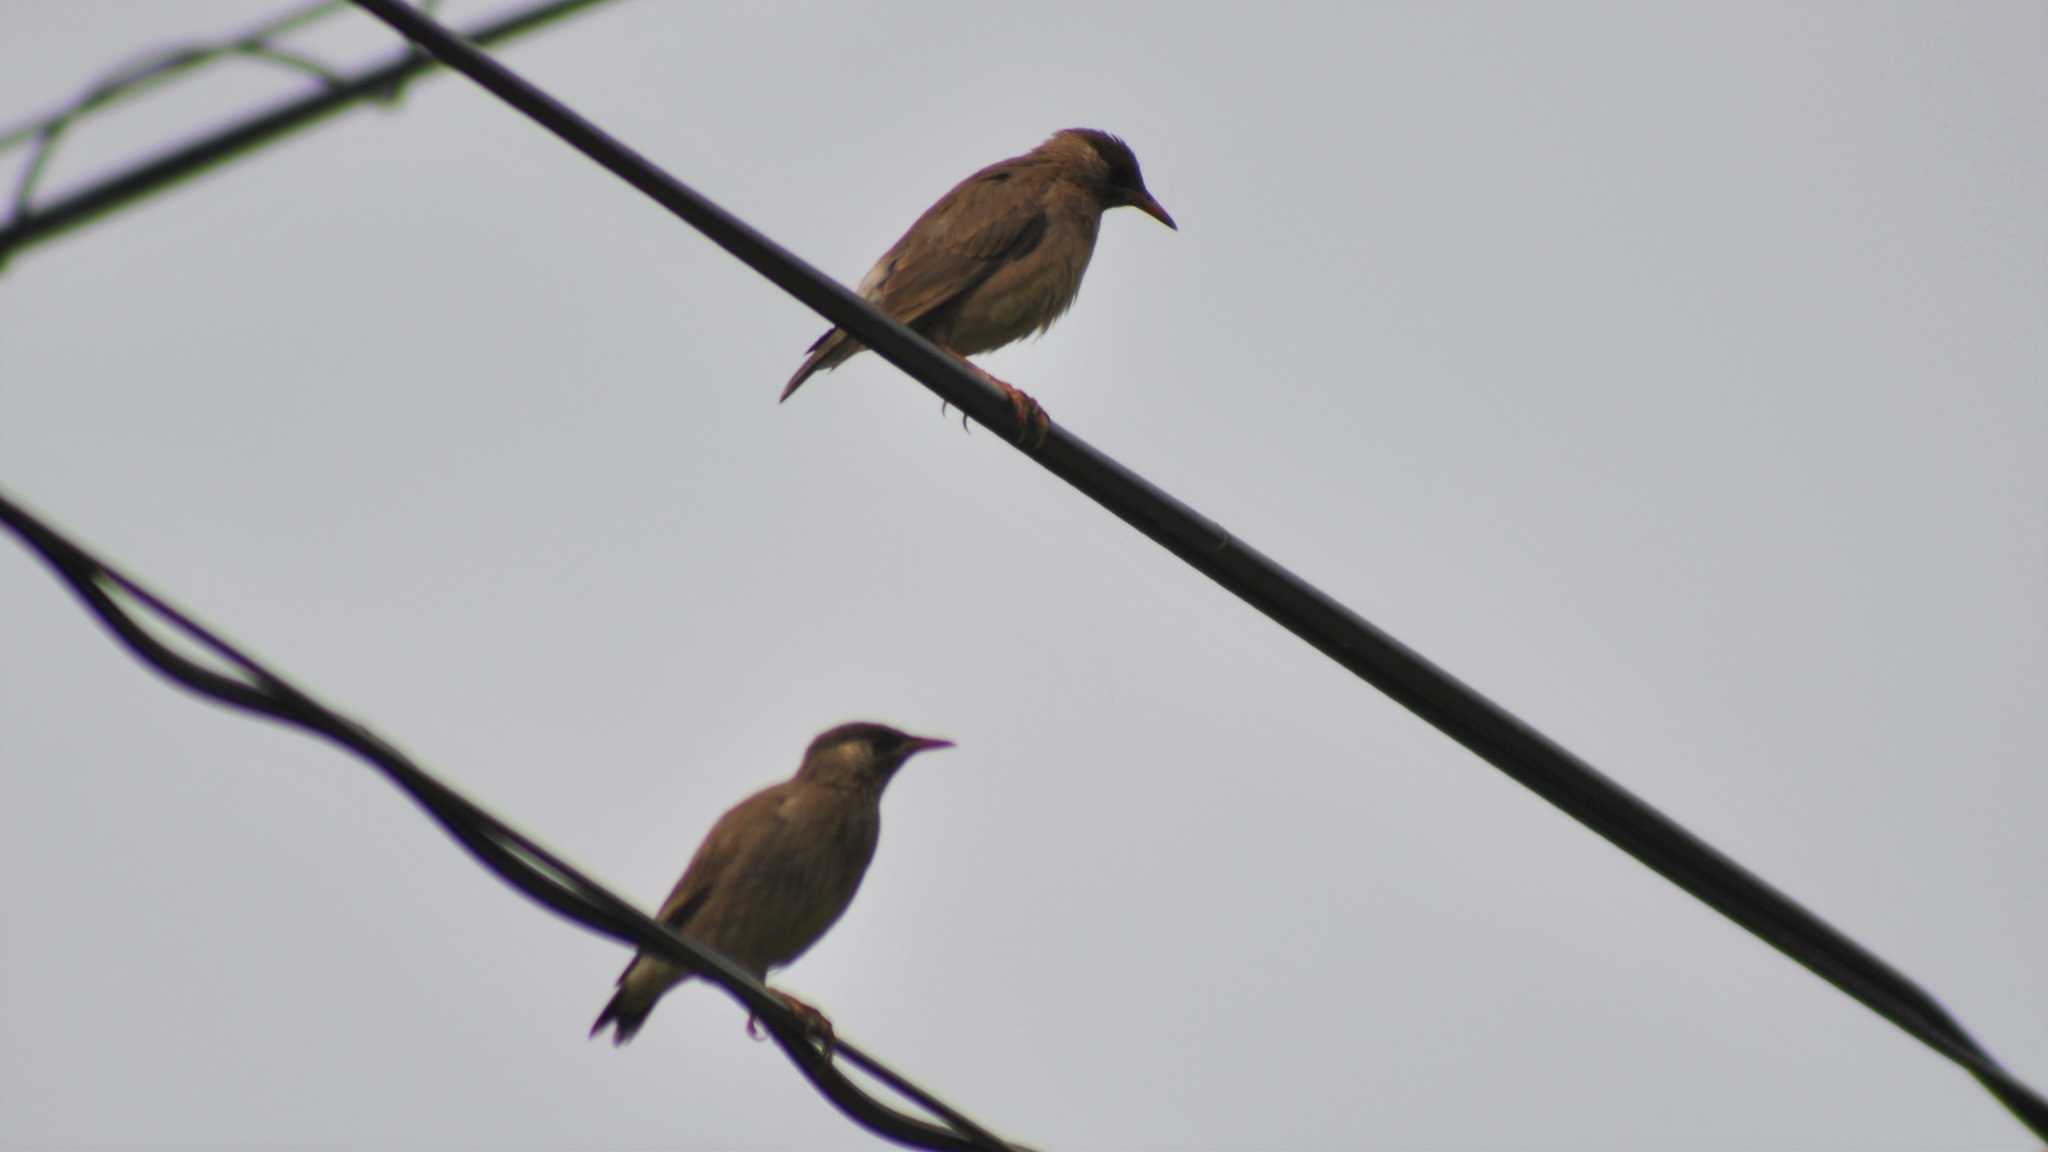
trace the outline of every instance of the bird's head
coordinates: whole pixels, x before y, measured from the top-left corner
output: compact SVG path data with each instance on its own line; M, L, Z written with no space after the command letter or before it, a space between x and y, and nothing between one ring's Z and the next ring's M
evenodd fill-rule
M942 739L915 736L878 723L856 722L837 726L820 735L809 745L798 773L799 780L839 783L880 789L909 758L921 752L952 747L954 742Z
M1171 229L1178 230L1175 221L1147 190L1138 161L1130 147L1118 137L1095 129L1075 128L1056 133L1044 147L1056 151L1075 165L1083 180L1097 196L1105 209L1123 206L1135 207Z

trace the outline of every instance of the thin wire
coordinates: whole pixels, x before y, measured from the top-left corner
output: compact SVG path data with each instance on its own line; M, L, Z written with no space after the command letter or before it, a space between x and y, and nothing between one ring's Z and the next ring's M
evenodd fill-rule
M1020 451L1423 719L1659 873L1970 1072L2036 1135L2048 1139L2048 1102L1998 1064L1926 993L1885 962L1550 739L1216 524L1053 423L1041 446ZM544 92L399 0L353 1L702 232L705 236L989 429L1016 438L1024 433L1007 398L964 365L628 148Z
M275 39L343 9L342 0L323 0L269 21L245 33L211 44L158 51L140 63L119 69L93 86L71 103L35 123L18 127L0 136L0 152L25 141L34 141L17 184L10 220L28 217L36 190L60 142L77 122L214 63L240 58L259 60L313 77L331 90L343 83L342 77L311 57L276 44ZM429 0L422 9L430 13L438 7L438 0ZM394 89L384 95L395 102L398 92Z
M63 107L0 134L0 152L28 143L29 150L15 183L5 227L0 227L0 269L12 254L162 190L184 178L305 127L349 105L369 99L394 104L409 80L435 67L433 59L414 48L350 75L332 70L308 56L277 45L276 39L342 8L344 0L320 0L215 44L167 50L114 72ZM232 58L254 58L313 76L321 83L315 91L237 121L166 154L99 180L40 207L33 202L56 148L78 122L110 106L138 96L201 67ZM477 43L496 43L538 28L603 0L557 0L533 5L472 28L467 35Z
M652 951L724 989L757 1017L806 1078L850 1119L873 1132L909 1146L946 1151L1017 1149L865 1051L840 1038L826 1055L811 1038L807 1025L761 982L720 955L682 937L444 783L366 727L326 707L239 648L69 538L0 491L0 520L38 554L132 653L171 680L206 698L320 736L370 763L407 794L470 853L512 887L562 917L635 948ZM163 624L229 664L242 678L204 667L162 643L112 593L124 594ZM833 1062L843 1058L946 1123L943 1128L892 1108L855 1084Z
M313 23L340 7L345 0L318 0L211 46L156 50L138 62L115 69L72 102L44 116L0 132L0 151L5 151L79 118L82 114L171 78L182 70L235 51L260 52L268 48L271 40Z

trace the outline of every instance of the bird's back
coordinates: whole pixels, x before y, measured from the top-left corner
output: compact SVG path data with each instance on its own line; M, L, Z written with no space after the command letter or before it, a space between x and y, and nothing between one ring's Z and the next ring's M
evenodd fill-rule
M1066 187L1059 167L1038 150L993 164L967 177L927 209L875 263L858 286L859 293L887 315L963 356L988 351L1049 325L1071 303L1092 251L1100 209L1076 188ZM781 395L784 400L812 375L837 366L864 348L843 331L833 327L816 341ZM1046 260L1048 238L1056 241L1057 258Z
M873 855L879 835L879 793L864 795L827 785L792 780L763 789L727 812L713 827L659 913L658 919L690 940L717 951L759 979L807 951L849 906ZM614 1043L625 1044L639 1029L660 997L689 973L644 952L631 960L619 977L617 990L591 1028L592 1035L615 1024Z

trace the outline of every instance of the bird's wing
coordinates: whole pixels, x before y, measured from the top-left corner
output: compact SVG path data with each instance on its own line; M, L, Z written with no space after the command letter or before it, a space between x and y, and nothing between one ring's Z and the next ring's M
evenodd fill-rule
M1051 173L1028 156L999 162L970 176L929 208L872 267L858 286L858 293L902 324L911 325L977 287L1005 266L1029 254L1042 240L1050 226L1043 200ZM780 395L786 401L811 375L844 362L863 347L837 326L820 335Z
M785 819L784 806L790 786L786 783L769 787L744 800L723 815L708 834L682 876L662 906L657 918L670 927L681 930L704 904L725 874L737 863L750 857L763 843L775 837Z
M1036 166L1006 160L972 175L930 207L881 258L860 284L861 294L900 322L911 324L981 284L1007 263L1020 259L1036 248L1047 232L1048 220L1044 207L1045 174Z

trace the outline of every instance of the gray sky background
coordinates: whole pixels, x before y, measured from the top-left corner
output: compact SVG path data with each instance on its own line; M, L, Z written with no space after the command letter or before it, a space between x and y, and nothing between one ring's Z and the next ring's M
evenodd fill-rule
M897 780L878 857L848 918L780 981L830 1011L843 1031L1010 1137L1053 1148L2029 1148L2027 1136L1966 1076L1577 826L1057 483L870 356L773 402L820 320L467 82L442 76L14 261L0 280L0 483L629 895L654 905L723 808L790 770L809 736L837 720L874 717L960 741ZM2048 9L2039 4L1308 6L700 6L622 2L505 50L508 61L687 181L848 282L959 176L1077 123L1126 135L1182 232L1112 214L1077 309L1048 337L987 359L1077 431L1510 707L1920 980L2023 1077L2048 1087L2048 772ZM0 1146L869 1147L715 991L681 989L623 1052L583 1038L625 955L502 889L375 774L318 743L196 704L132 664L25 551L0 548L0 865L13 879L0 953ZM135 54L272 15L262 1L18 4L0 41L0 122L42 111ZM248 66L83 128L54 173L57 189L302 83ZM345 63L389 48L384 32L355 14L305 41Z

